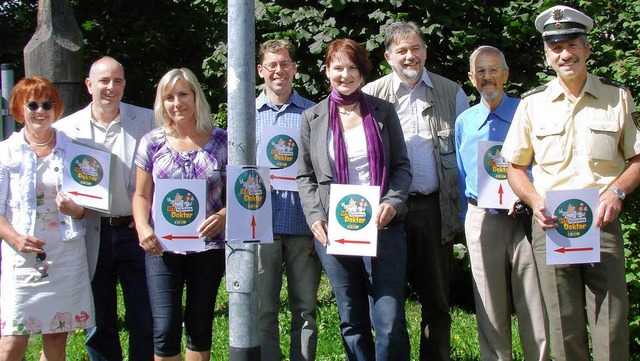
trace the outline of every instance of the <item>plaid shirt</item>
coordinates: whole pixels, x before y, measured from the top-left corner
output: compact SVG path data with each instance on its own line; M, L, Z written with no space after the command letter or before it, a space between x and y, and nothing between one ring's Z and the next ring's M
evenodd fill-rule
M206 217L210 216L224 207L225 202L224 195L227 159L227 132L214 126L209 140L205 146L198 150L180 152L173 149L168 142L163 129L157 128L148 133L141 139L134 163L143 170L151 174L154 180L159 179L206 179L207 186ZM206 242L206 249L224 248L224 231Z
M315 105L315 103L302 97L294 90L292 95L288 102L279 108L269 100L264 91L260 94L256 100L256 137L257 145L256 150L262 149L261 140L262 130L264 126L272 125L275 126L300 128L301 118L303 111ZM274 234L282 234L311 235L311 233L304 216L298 193L290 191L283 191L273 190L272 195L273 225L273 230Z

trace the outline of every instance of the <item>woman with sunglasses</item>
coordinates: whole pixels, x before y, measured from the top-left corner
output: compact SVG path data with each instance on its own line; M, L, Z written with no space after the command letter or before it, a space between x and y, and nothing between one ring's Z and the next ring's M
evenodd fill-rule
M25 356L30 334L43 334L43 358L47 360L65 360L66 339L70 331L94 326L93 306L84 240L85 229L82 220L84 209L60 191L66 145L72 141L62 133L55 131L52 125L63 113L63 102L57 88L43 77L36 76L18 81L11 94L9 102L10 112L17 122L25 124L22 130L0 144L0 236L2 240L2 269L0 283L0 313L1 319L0 360L20 360Z
M327 49L325 64L331 90L329 97L302 114L299 174L297 178L300 196L307 221L315 237L315 248L333 288L341 321L340 326L347 359L360 361L409 360L409 341L406 326L404 304L404 283L406 252L405 234L401 217L407 210L405 203L412 176L400 122L392 103L364 94L361 88L372 67L365 49L352 39L340 39L332 42ZM331 184L371 185L380 187L380 204L377 214L372 217L378 229L377 257L331 255L327 253L329 200ZM375 339L371 330L375 329Z

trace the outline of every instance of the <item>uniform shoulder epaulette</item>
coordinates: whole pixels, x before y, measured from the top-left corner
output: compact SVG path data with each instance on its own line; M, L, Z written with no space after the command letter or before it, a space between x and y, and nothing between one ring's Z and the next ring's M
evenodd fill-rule
M603 84L618 87L624 89L628 89L627 85L623 83L616 81L612 79L601 77L600 80Z
M537 93L542 92L547 88L547 85L540 85L522 94L521 97L523 99L529 96Z

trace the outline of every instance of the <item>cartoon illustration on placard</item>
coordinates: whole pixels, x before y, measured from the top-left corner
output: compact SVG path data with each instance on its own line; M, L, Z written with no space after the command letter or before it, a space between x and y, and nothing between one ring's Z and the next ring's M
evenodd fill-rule
M94 158L88 155L81 154L73 159L70 166L70 173L75 181L79 184L89 187L97 185L102 181L104 172L101 164Z
M296 162L298 158L298 146L293 138L285 134L274 136L267 144L267 152L266 150L267 157L271 164L279 168L287 168Z
M593 222L593 213L583 200L575 199L571 199L563 202L558 206L554 213L558 218L559 225L556 229L560 234L568 238L575 238L584 235L590 228Z
M190 191L181 188L179 189L175 189L171 191L163 198L162 207L162 212L164 217L170 224L178 226L184 226L190 224L195 218L199 211L199 200Z
M368 224L372 217L371 207L368 201L363 196L356 194L351 194L342 198L339 203L339 207L336 208L336 217L340 225L347 230L358 230L363 228Z
M251 210L256 210L261 208L265 201L267 193L264 180L256 170L251 169L243 172L239 175L235 184L235 195L240 205L246 209Z
M491 177L498 180L502 180L507 179L507 170L510 163L502 156L501 152L502 144L499 145L495 145L489 148L486 152L484 156L484 165L487 172Z

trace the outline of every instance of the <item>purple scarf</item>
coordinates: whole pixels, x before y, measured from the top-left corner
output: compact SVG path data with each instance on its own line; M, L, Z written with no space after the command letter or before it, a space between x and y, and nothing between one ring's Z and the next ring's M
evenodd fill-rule
M348 159L344 140L340 125L340 120L338 112L337 105L345 106L360 102L360 108L363 120L368 155L370 178L370 185L380 186L381 195L385 194L386 188L387 173L384 150L379 128L374 118L364 93L359 89L351 94L346 96L341 94L334 89L329 96L329 106L330 126L333 136L333 144L335 160L335 167L337 175L337 183L342 184L349 184Z

